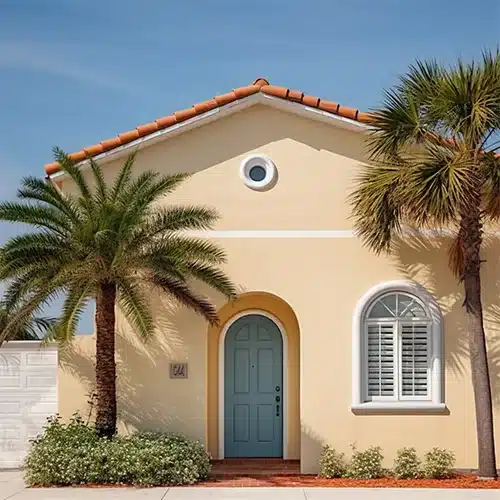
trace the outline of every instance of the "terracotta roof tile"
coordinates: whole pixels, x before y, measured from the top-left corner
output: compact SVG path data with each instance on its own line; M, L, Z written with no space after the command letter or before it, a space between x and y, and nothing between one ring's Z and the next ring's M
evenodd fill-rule
M76 162L78 162L82 161L86 158L87 154L86 154L85 150L81 150L83 151L76 152L72 154L71 155L72 160ZM54 165L58 165L57 163Z
M370 114L365 112L358 112L357 119L358 121L369 124L371 122L372 118Z
M256 85L250 85L252 86L242 87L232 90L235 95L237 99L239 99L244 98L259 92L260 90L260 86Z
M161 129L168 128L176 123L176 119L174 115L170 115L156 120L157 125L158 123L159 129Z
M268 80L264 78L257 78L253 83L252 85L255 85L261 87L264 85L268 85L270 84Z
M288 94L288 90L287 88L271 85L263 85L260 90L264 93L270 95L284 99L286 99Z
M324 111L330 112L331 113L338 114L340 106L336 103L331 101L324 100L320 100L318 106L318 108Z
M138 137L139 139L139 133L137 129L133 130L122 133L117 136L120 138L122 145L137 139Z
M323 100L317 97L305 94L303 92L273 85L266 78L258 78L250 85L237 88L230 92L216 96L212 99L198 103L191 107L139 126L135 129L121 133L116 137L104 140L98 144L92 145L69 155L76 162L82 161L86 158L95 156L104 152L109 151L155 132L172 126L177 123L190 119L216 108L221 107L259 92L278 98L295 102L364 123L370 123L370 115L353 108L345 107L331 101ZM49 163L44 166L47 175L52 175L61 169L58 163Z
M178 123L194 117L198 114L195 108L191 107L180 111L175 112L174 115Z
M115 138L108 139L101 142L101 144L103 147L104 151L107 151L115 148L120 146L121 145L121 141L119 137L113 137Z
M157 131L158 129L158 124L155 122L151 122L146 124L138 126L137 130L140 136L144 136L152 133Z
M346 118L349 118L353 120L357 120L357 117L359 110L352 108L343 106L339 106L338 113L340 115Z
M319 106L320 98L308 95L304 95L302 99L302 103L307 106L311 107L315 107L317 108Z
M203 114L202 113L210 111L218 107L217 101L215 99L211 99L201 103L195 104L194 107L196 110L198 114Z
M287 98L294 101L301 102L302 102L304 95L304 93L299 91L293 90L289 90L288 93Z
M228 93L216 96L214 98L219 106L222 106L230 103L235 101L237 99L235 94L233 91Z

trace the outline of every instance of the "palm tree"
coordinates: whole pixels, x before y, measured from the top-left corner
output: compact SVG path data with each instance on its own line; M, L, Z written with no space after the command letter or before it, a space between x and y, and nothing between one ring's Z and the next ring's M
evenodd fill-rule
M367 143L371 164L362 167L351 199L355 228L367 246L376 252L390 252L395 237L405 237L404 225L420 229L450 229L454 237L449 254L450 267L464 287L465 296L464 305L468 321L468 334L477 423L479 475L485 478L496 478L496 469L491 390L481 297L481 250L484 223L498 221L500 214L500 160L496 153L495 139L500 129L500 54L485 53L479 63L466 64L461 61L447 69L434 62L417 62L392 90L385 91L383 105L372 113L372 132Z
M23 322L16 324L9 338L4 339L7 340L43 340L52 338L54 335L54 328L56 324L55 318L40 316L30 316L24 318ZM0 332L2 332L9 321L10 317L18 312L19 305L14 310L10 310L6 305L0 303Z
M0 220L31 225L36 231L11 238L0 250L0 279L7 280L6 299L9 306L22 302L18 312L11 317L1 334L0 341L8 337L18 323L38 311L57 296L64 296L62 314L57 327L57 337L63 343L71 340L75 334L79 319L89 301L95 300L96 348L96 384L97 398L96 427L100 435L110 437L115 434L116 428L115 306L119 307L136 332L145 340L151 337L156 329L148 298L149 293L164 293L203 316L211 323L217 322L216 308L207 297L194 290L195 282L202 282L229 298L235 297L235 287L219 266L226 261L224 251L206 239L189 237L184 230L209 230L218 217L214 209L198 206L172 206L166 204L166 197L188 177L184 174L164 175L149 171L133 177L132 172L135 155L129 156L111 185L105 183L100 165L90 159L89 179L61 150L54 148L54 155L64 173L71 178L77 190L77 194L64 194L52 183L33 177L24 178L17 194L21 201L0 203Z

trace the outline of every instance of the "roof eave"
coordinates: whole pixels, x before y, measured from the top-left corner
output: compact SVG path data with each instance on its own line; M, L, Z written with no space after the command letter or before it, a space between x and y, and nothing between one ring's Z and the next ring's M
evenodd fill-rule
M139 150L180 134L209 123L220 118L225 117L257 104L264 104L304 117L356 132L365 132L371 128L368 124L296 102L295 102L259 92L223 106L218 107L169 127L152 133L93 157L95 161L104 164L125 157L132 151ZM48 179L55 179L64 176L66 172L60 171L47 175ZM91 164L87 159L76 164L83 170Z

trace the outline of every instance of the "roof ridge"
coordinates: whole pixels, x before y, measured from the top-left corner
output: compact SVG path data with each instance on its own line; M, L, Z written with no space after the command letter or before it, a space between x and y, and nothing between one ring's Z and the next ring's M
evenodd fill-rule
M284 87L272 85L266 78L258 77L251 85L235 88L230 92L216 96L211 99L195 104L191 107L178 111L145 124L139 125L135 129L127 131L76 152L71 153L69 157L76 162L80 162L86 159L112 150L138 139L200 115L216 108L220 108L233 102L243 99L259 92L285 100L298 103L352 120L369 124L371 114L362 112L355 108L347 107L334 102L326 100ZM44 168L47 175L52 175L60 170L59 162L47 163Z

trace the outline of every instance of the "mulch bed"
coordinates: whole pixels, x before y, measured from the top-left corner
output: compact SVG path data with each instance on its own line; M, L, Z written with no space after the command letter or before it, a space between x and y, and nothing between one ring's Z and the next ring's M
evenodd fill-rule
M400 480L392 478L387 478L368 480L344 479L325 479L312 475L272 475L268 476L252 475L235 477L219 478L213 478L193 486L196 487L320 487L343 488L431 488L472 489L500 489L500 480L490 481L478 480L475 475L461 475L454 478L438 480L421 479L413 480Z
M451 489L500 489L500 480L490 481L477 480L476 476L468 475L460 475L450 479L438 480L419 479L415 480L399 480L392 478L387 478L368 480L344 479L325 479L312 475L244 475L224 478L223 477L211 478L206 481L194 485L184 486L185 488L194 487L320 487L343 488L428 488ZM119 484L89 484L71 486L78 488L140 488L139 486ZM52 485L53 488L67 488L67 486Z

